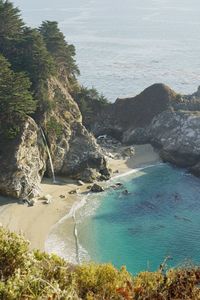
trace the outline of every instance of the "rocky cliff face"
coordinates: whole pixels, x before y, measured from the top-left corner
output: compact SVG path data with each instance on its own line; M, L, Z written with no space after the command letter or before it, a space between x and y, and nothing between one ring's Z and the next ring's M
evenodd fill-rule
M30 118L26 118L21 125L21 131L18 137L14 140L7 141L5 144L1 139L0 148L0 193L6 195L19 198L20 197L35 196L39 194L39 184L43 175L45 171L46 164L45 163L46 159L46 155L43 144L42 138L38 127L34 120Z
M45 114L42 124L47 136L50 150L55 170L55 174L59 175L68 176L86 181L90 181L96 177L100 176L106 172L106 161L101 150L92 134L90 134L82 124L82 117L77 105L68 92L67 86L59 81L55 77L48 81L48 89L49 99L55 107L50 113ZM50 175L50 167L48 163L47 167L47 171Z
M178 111L174 112L170 111L166 111L155 117L150 126L147 130L146 133L151 143L159 149L161 158L165 161L170 162L179 166L184 167L188 167L191 171L197 175L200 174L200 112L182 111Z
M109 173L107 167L105 158L93 135L88 132L82 124L82 117L77 105L68 92L67 82L63 83L56 78L52 78L48 81L47 88L50 109L36 117L36 121L29 117L20 124L21 130L17 138L13 140L1 144L0 151L0 162L1 166L0 173L0 193L2 194L20 198L36 196L39 192L39 185L44 174L52 176L49 160L41 132L41 128L43 129L50 151L56 175L61 175L75 178L90 182L96 178L105 179L109 178Z

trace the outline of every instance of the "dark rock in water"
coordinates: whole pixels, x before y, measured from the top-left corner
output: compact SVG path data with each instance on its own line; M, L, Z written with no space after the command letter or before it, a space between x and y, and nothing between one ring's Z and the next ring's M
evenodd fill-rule
M115 184L110 186L111 188L115 189L119 189L123 188L123 184L119 182Z
M118 187L123 187L123 184L121 182L117 182L115 185Z
M91 188L91 191L97 193L105 191L103 190L105 189L101 186L95 183Z
M128 190L127 189L123 191L122 192L123 195L127 195L130 194Z

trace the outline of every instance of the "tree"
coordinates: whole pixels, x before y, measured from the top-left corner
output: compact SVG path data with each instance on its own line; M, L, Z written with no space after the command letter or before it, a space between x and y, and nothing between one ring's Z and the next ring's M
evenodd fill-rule
M7 124L14 126L20 118L24 117L27 114L31 114L35 111L36 107L36 103L33 99L30 90L31 83L27 76L23 73L15 73L10 69L10 65L8 61L0 54L0 118L1 126Z
M6 52L6 56L11 64L13 69L16 71L22 71L27 73L33 84L33 88L35 88L40 80L45 80L49 78L49 76L55 73L55 64L52 57L47 50L46 46L40 33L36 29L32 29L26 28L23 34L20 39L14 40L7 50Z
M43 37L46 44L47 49L55 59L57 66L59 72L64 72L69 78L73 78L77 75L79 75L79 70L75 62L74 55L75 57L75 48L73 45L69 45L65 40L65 38L63 34L58 27L58 23L56 22L48 21L44 21L39 29L39 30Z
M96 117L104 108L108 104L108 100L94 88L89 89L83 86L78 86L73 90L72 95L74 99L77 103L79 107L83 117L83 123L89 130L92 123L93 124Z
M0 38L13 38L22 33L23 32L24 24L21 18L19 9L14 7L12 3L11 2L6 0L7 1L0 0Z

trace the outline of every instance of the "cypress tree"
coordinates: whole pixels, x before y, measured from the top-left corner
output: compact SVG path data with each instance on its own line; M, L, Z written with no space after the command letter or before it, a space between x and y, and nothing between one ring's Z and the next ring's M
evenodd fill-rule
M43 37L46 44L47 49L51 54L54 58L56 62L57 68L60 73L64 72L70 78L75 78L77 74L78 76L79 74L79 70L75 62L74 55L75 57L75 48L74 46L67 43L63 34L58 27L58 23L53 21L47 21L43 22L39 29L39 30Z

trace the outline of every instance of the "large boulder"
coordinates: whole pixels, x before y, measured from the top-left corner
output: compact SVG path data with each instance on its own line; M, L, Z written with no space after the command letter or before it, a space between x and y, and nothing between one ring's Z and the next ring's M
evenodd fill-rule
M42 177L45 171L46 165L46 154L44 149L43 142L40 131L37 125L33 119L28 118L21 123L21 129L19 135L14 139L9 140L1 139L0 146L0 194L20 198L29 198L39 195L39 186Z

